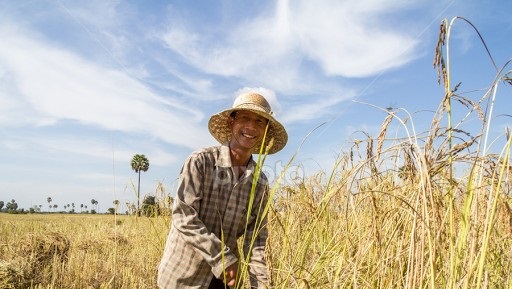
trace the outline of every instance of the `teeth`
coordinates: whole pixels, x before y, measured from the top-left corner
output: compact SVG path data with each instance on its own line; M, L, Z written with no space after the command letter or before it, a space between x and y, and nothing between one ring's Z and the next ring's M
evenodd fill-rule
M247 138L251 138L251 139L256 137L251 135L246 134L242 134L243 136Z

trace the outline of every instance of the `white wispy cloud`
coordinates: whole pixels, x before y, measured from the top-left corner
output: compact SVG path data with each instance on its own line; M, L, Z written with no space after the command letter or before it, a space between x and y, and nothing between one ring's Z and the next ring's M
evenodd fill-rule
M16 84L8 93L1 93L2 102L9 104L9 108L21 105L36 113L30 117L36 125L44 125L60 121L71 120L109 130L148 134L170 143L194 148L205 141L201 135L203 131L197 123L202 117L202 112L196 108L189 107L181 101L161 97L142 84L125 73L100 66L84 59L70 52L49 45L36 37L26 35L25 31L4 26L0 30L1 37L6 41L0 48L0 64L6 76ZM24 122L25 115L10 115ZM5 77L2 82L7 83Z
M169 49L178 54L190 64L198 69L221 75L257 79L281 90L286 90L286 86L307 86L314 87L316 79L304 79L299 71L304 60L313 61L321 69L325 76L364 77L373 75L383 71L401 66L413 59L417 40L407 34L407 30L388 26L381 17L394 9L406 6L405 1L373 1L361 3L357 1L282 1L277 1L273 11L262 11L253 18L229 29L229 33L217 36L207 35L200 31L192 30L184 18L177 20L162 37Z
M344 112L344 108L339 105L347 100L347 99L355 96L355 91L346 91L343 93L328 95L324 95L323 97L319 97L312 95L307 99L301 101L293 105L293 109L287 110L285 115L283 117L283 121L290 123L310 121L317 119L321 119L326 120L326 117L330 119L340 116Z

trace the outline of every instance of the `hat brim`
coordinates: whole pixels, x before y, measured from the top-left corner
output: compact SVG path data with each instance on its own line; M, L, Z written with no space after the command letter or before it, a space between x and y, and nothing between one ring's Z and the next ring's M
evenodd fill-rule
M232 132L228 121L232 112L243 110L252 112L269 120L269 125L264 144L263 153L272 141L272 146L268 149L268 154L273 154L283 149L287 142L288 136L286 131L283 125L270 115L259 110L244 108L232 108L223 111L212 116L211 117L208 123L208 127L209 131L212 135L219 143L224 144L228 143L231 140ZM260 153L260 147L258 146L254 149L253 153L258 154Z

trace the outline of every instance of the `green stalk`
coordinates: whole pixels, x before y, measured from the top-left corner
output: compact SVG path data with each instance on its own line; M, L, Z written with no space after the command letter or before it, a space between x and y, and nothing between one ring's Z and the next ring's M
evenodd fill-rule
M505 147L504 152L502 151L501 155L505 154L503 158L504 161L501 166L496 185L491 187L494 191L494 193L489 200L488 205L488 212L485 224L484 233L480 257L478 261L478 268L476 289L483 287L481 285L484 273L484 269L486 260L487 253L489 248L489 241L491 237L492 232L495 219L501 186L504 181L504 179L507 175L507 170L509 167L510 153L512 141L512 135L510 135L508 139ZM494 180L494 176L493 174L492 180Z
M246 223L242 237L244 241L247 233L247 228L249 224L249 220L252 213L252 208L254 203L255 197L255 193L257 185L265 159L268 153L269 147L264 151L264 144L267 136L268 128L268 123L263 136L262 142L258 156L254 173L253 180L248 203ZM243 249L240 255L244 257L244 262L239 262L239 274L240 276L237 281L235 288L239 288L243 285L243 281L247 275L251 255L250 253L256 239L256 233L261 227L261 223L266 215L267 214L261 214L258 211L258 216L251 240L248 251L247 252L247 256L242 255L244 254ZM266 206L270 202L270 197ZM261 203L260 208L261 210Z
M448 142L449 154L448 158L449 178L449 187L447 196L449 205L448 210L449 234L450 240L449 244L450 260L450 276L447 288L455 288L456 280L458 276L457 271L458 256L457 256L455 248L455 235L456 237L454 226L455 221L454 212L454 198L453 175L453 159L452 152L453 140L452 121L451 98L452 95L450 79L450 61L449 44L451 29L456 18L453 18L448 26L446 36L446 64L445 85L446 111L448 122L447 128L448 130Z

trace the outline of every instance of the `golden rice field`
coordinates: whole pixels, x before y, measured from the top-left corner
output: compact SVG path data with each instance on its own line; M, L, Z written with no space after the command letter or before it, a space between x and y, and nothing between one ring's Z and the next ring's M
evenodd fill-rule
M511 159L512 135L508 128L492 141L495 149L492 154L488 148L490 131L494 129L488 104L494 100L496 87L511 84L510 71L505 64L492 86L477 99L471 99L451 84L450 65L444 50L452 22L443 21L434 63L439 70L440 81L445 88L438 111L434 112L430 129L416 133L409 112L401 109L379 109L386 114L377 137L365 133L340 152L333 168L285 185L277 182L271 191L271 200L267 205L269 222L268 265L274 289L313 288L317 289L360 288L469 288L512 288L512 172ZM0 213L0 288L156 288L156 270L170 225L169 216L150 217L76 214L53 214L13 215ZM482 121L481 130L468 131L469 127L463 124L469 119ZM159 187L161 201L173 194ZM461 119L454 119L454 111L466 110ZM248 288L242 281L238 288Z
M137 218L129 216L67 214L46 214L22 215L0 214L0 288L155 288L156 265L162 250L169 223L162 218Z
M476 197L470 214L465 213L464 197L452 205L442 188L433 188L429 193L415 180L408 184L397 185L390 176L364 182L356 195L347 193L343 175L332 176L339 179L328 186L320 185L321 174L297 186L286 186L272 207L277 211L270 214L269 266L275 288L512 288L512 222L511 199L504 196L497 197L493 221L488 211L489 195ZM162 253L170 221L168 217L146 217L80 214L46 214L18 215L1 213L0 218L0 288L156 288L156 267Z

